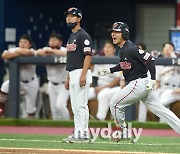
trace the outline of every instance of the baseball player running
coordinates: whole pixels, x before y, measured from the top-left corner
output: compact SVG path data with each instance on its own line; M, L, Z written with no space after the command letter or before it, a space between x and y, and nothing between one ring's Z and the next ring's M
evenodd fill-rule
M155 114L159 117L171 127L178 133L180 134L180 119L171 111L165 107L160 103L160 99L155 90L155 67L154 60L151 55L147 52L141 50L128 39L129 35L129 28L125 23L121 22L115 22L112 27L111 32L113 43L119 45L119 56L120 60L119 64L114 67L110 68L105 68L101 70L101 75L105 75L111 73L119 71L123 71L123 75L127 84L120 92L114 95L110 102L110 109L113 117L116 124L121 130L121 136L115 141L119 141L122 138L128 138L128 133L125 122L125 107L140 100L143 100L149 109ZM147 74L148 69L151 75L151 79L148 81ZM113 136L118 132L114 131L111 136Z
M39 86L39 81L36 75L36 69L35 71L36 66L34 65L28 64L26 65L24 64L20 66L20 89L24 91L25 93L26 106L26 110L28 114L28 117L31 118L35 117L36 107L36 102ZM19 43L19 47L9 49L4 51L2 55L2 57L4 60L8 60L19 56L31 56L36 55L36 51L32 49L32 41L31 37L27 35L24 35L20 37ZM4 110L5 103L6 103L8 99L9 87L9 79L2 84L0 94L0 104L3 104L3 109L1 110Z
M90 37L86 31L81 28L80 23L80 22L82 18L82 12L77 8L70 8L69 10L65 12L67 26L72 30L72 33L67 43L67 59L66 68L68 72L68 76L65 85L66 89L70 89L70 96L72 109L74 116L74 134L65 139L61 140L64 142L71 143L80 143L89 142L88 137L89 139L88 128L89 115L88 102L88 93L90 85L92 82L92 77L90 69L89 69L92 57L92 42Z
M69 120L70 118L69 112L67 108L67 104L69 96L69 91L65 89L64 84L66 80L67 76L67 73L65 64L60 64L54 65L46 65L47 74L48 82L48 90L50 102L50 105L52 117L53 120ZM49 47L44 47L43 49L39 49L38 51L38 55L43 56L53 55L58 56L63 56L65 57L67 53L66 48L62 47L62 43L63 43L61 34L56 33L52 33L49 38L49 42L48 43Z

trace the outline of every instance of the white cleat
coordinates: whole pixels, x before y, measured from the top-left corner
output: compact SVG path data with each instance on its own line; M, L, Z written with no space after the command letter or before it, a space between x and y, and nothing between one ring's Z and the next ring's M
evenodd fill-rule
M64 143L70 143L70 140L74 138L74 134L71 135L67 137L68 138L62 139L63 144Z
M69 143L90 143L89 139L85 138L74 138L70 139Z

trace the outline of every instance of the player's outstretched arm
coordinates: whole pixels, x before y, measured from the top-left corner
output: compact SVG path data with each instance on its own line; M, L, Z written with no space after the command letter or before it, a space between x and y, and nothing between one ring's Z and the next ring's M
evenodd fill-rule
M37 56L45 56L46 55L45 50L41 49L38 49L37 52Z
M111 68L102 68L100 71L100 75L104 76L111 73L122 71L122 70L119 64Z
M55 55L60 56L67 56L67 51L63 50L56 49L52 49L52 53Z
M35 54L33 53L37 51L29 49L21 48L19 50L18 48L15 52L19 54L19 56L33 56Z
M154 60L149 60L146 64L147 67L151 75L151 79L146 86L147 88L147 90L151 91L155 89L156 87L156 79L155 81L156 77L155 76L156 72Z
M1 54L2 59L7 60L20 56L21 55L15 52L8 52L6 49L2 54L2 56Z

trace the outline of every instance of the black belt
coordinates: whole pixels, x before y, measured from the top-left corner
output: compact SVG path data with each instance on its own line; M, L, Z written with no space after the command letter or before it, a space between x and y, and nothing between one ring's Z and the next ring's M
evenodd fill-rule
M51 81L52 84L57 86L57 85L65 83L65 82L58 83L52 82Z
M34 77L32 77L31 81L27 80L22 81L20 82L27 83L28 83L34 80Z
M147 74L143 74L138 77L140 78L146 78L147 76ZM137 79L139 78L136 78L130 81L126 81L125 84L127 85L132 81Z
M146 78L147 76L147 74L143 74L138 77L140 78Z

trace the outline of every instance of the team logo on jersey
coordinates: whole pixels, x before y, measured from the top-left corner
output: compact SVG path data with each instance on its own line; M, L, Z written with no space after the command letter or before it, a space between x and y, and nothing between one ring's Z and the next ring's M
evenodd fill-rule
M66 48L67 50L67 52L72 52L76 50L77 45L73 43L71 44L67 44Z
M144 50L139 49L139 53L142 54L144 53Z
M84 43L87 47L90 43L90 41L86 39L84 42Z
M122 69L127 70L131 69L131 63L129 62L124 61L126 62L120 62L119 64Z

